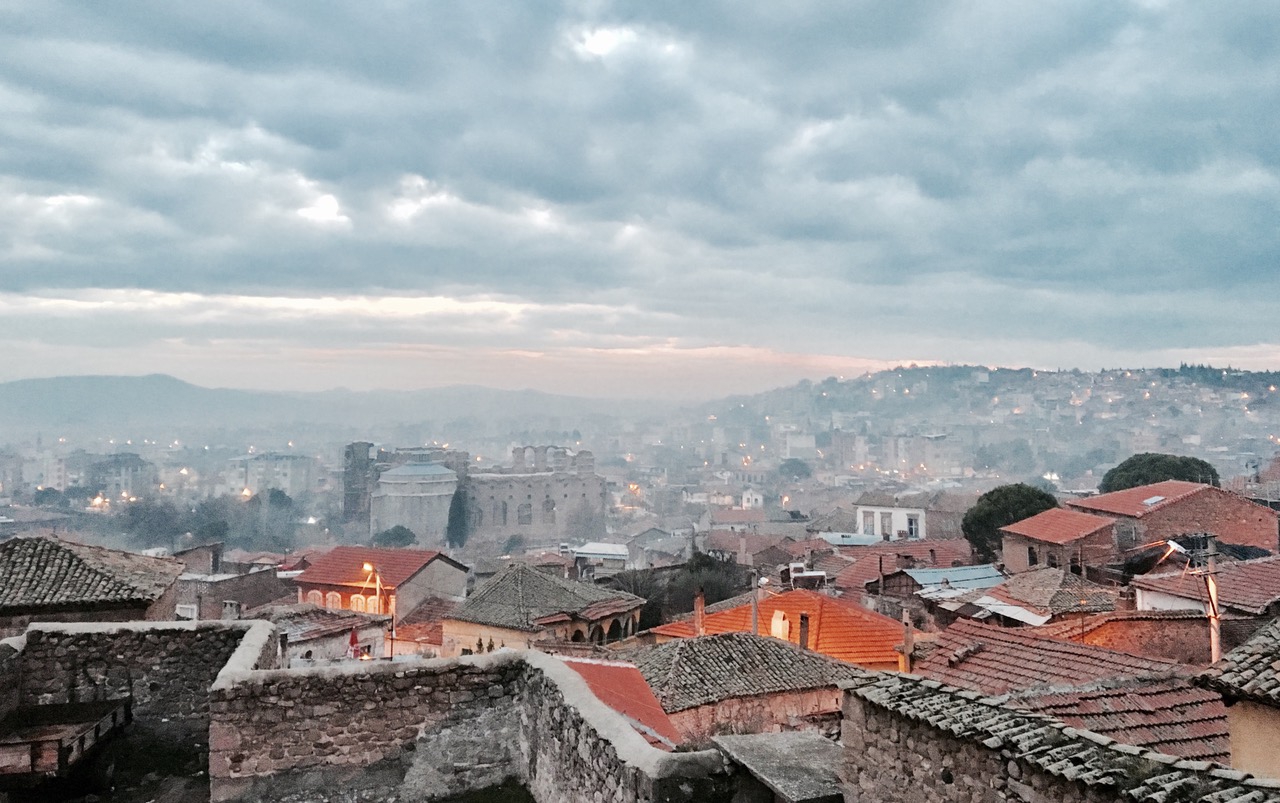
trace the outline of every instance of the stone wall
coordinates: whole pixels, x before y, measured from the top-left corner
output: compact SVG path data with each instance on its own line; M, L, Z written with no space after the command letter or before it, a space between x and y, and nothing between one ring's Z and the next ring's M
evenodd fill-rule
M910 675L883 675L845 683L844 717L842 725L843 760L839 769L846 803L1007 803L1192 803L1197 800L1280 802L1274 781L1250 778L1246 773L1120 744L1103 735L1071 727L1048 717L1009 709L996 700Z
M1275 553L1280 543L1276 512L1233 493L1216 488L1211 488L1188 498L1150 512L1139 520L1140 543L1173 538L1184 534L1205 532L1217 535L1220 541L1231 544L1255 546Z
M19 659L22 640L19 636L15 639L6 639L0 643L0 719L19 704L20 677L19 672Z
M177 582L176 604L199 606L196 618L202 620L223 618L223 602L229 600L241 603L242 610L267 604L284 596L296 593L296 584L280 579L274 569L258 570L242 574L220 576L220 580L207 577L181 577Z
M728 699L670 714L669 718L689 744L704 744L714 735L813 730L836 739L840 729L841 692L834 687Z
M111 699L132 695L134 716L139 721L165 721L193 743L203 745L208 737L209 690L219 672L235 658L249 666L275 666L277 644L271 624L262 622L135 623L113 624L36 624L27 629L24 648L17 654L20 703L28 705Z
M209 766L212 800L290 801L321 794L328 800L429 800L517 780L528 787L538 801L728 801L728 780L718 752L669 754L652 747L617 714L594 698L578 675L555 659L539 653L506 651L483 656L402 663L376 662L306 670L225 672L214 686L211 713Z

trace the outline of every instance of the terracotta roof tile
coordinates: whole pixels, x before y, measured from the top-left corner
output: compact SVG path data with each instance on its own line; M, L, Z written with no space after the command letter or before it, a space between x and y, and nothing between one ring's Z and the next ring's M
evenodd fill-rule
M853 563L838 573L832 584L837 588L849 590L860 594L866 591L866 584L880 577L880 559L883 558L883 570L886 575L898 570L897 555L908 556L914 560L916 567L949 567L958 562L961 566L972 563L970 543L963 539L941 540L899 541L864 546L840 547L840 555L853 559Z
M1011 698L1010 705L1051 716L1068 724L1101 734L1119 742L1186 758L1230 764L1226 708L1219 694L1195 687L1187 677L1172 677L1109 682L1076 688L1033 692Z
M1252 560L1225 562L1218 565L1217 576L1219 602L1224 607L1255 615L1267 613L1271 606L1280 600L1280 555ZM1176 571L1138 576L1131 579L1131 587L1207 603L1207 594L1204 577L1193 571Z
M758 606L759 633L769 633L776 612L781 612L788 625L788 642L799 643L800 614L807 613L810 621L809 646L813 651L850 663L871 668L896 666L898 658L896 647L902 643L903 631L900 622L856 605L818 592L800 589L761 599ZM751 629L751 604L729 609L704 616L704 632L709 635L720 633L749 633ZM693 621L685 620L653 628L651 632L657 635L678 638L689 638L695 635Z
M1013 534L1039 541L1057 544L1066 544L1103 531L1114 526L1114 519L1081 512L1059 508L1053 508L1002 528L1001 532Z
M746 633L723 633L701 637L681 639L640 650L630 656L668 713L672 713L728 699L835 686L838 681L860 676L864 671L843 662L805 650L778 639Z
M1003 628L984 625L961 618L937 635L930 652L915 664L913 671L941 682L990 694L999 694L1041 686L1079 684L1107 678L1148 676L1173 672L1181 666L1175 662L1141 657L1077 643L1038 636L1023 628Z
M362 569L365 563L373 564L377 569L383 588L395 588L410 578L435 559L443 559L465 570L465 566L437 551L406 549L390 549L355 546L340 546L312 559L310 566L295 580L299 584L332 585L366 587L373 582L370 573Z
M48 537L16 537L0 544L0 610L10 609L68 607L101 604L148 604L160 598L186 569L177 559L151 557L129 552L81 544Z
M443 632L442 621L460 605L462 601L433 596L426 599L398 623L397 639L412 641L439 646L443 644Z
M1161 482L1087 498L1068 501L1070 507L1137 518L1213 487L1205 484L1174 480Z
M653 745L670 751L682 742L683 738L670 719L639 669L630 663L560 656L562 661L580 675L599 700L624 716L632 726Z
M478 589L447 618L527 631L539 630L538 621L559 614L581 616L586 609L617 611L633 610L643 605L645 600L637 596L588 583L565 579L541 572L522 563L514 563L506 567Z

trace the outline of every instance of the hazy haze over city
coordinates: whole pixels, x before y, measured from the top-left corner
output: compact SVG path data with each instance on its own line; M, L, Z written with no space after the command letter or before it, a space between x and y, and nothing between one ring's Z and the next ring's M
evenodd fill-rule
M1153 2L923 4L642 3L468 4L169 3L0 5L0 381L52 375L166 373L200 385L293 390L473 384L596 396L707 398L915 362L1078 368L1206 363L1278 369L1280 48L1273 4Z

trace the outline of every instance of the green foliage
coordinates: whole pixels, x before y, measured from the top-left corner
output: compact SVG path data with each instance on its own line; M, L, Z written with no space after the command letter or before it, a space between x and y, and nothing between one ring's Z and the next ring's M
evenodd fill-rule
M812 470L808 463L803 460L796 458L789 458L782 461L778 468L778 472L783 478L792 480L809 478L812 474Z
M694 554L681 571L669 578L666 591L665 609L668 613L689 611L693 609L694 596L699 588L703 590L707 605L719 602L741 593L750 587L750 570L733 562L723 562L699 552Z
M465 501L462 493L454 493L450 503L446 529L446 541L448 546L456 549L464 546L470 535L465 513Z
M991 562L1001 548L1000 528L1058 506L1057 500L1049 493L1022 483L999 486L982 495L963 517L962 531L980 560Z
M147 548L158 547L173 548L177 538L185 532L185 520L182 512L169 501L140 500L126 505L121 516L120 525L136 542Z
M417 537L413 531L402 525L396 525L374 535L371 541L372 546L380 548L403 548L411 546L417 542Z
M41 488L34 493L33 502L36 506L49 507L58 507L64 505L64 498L62 493L56 489L52 488Z
M647 601L640 611L639 629L644 630L663 624L662 616L666 595L666 586L655 571L649 570L629 570L613 575L610 579L610 583L619 590L642 597Z
M1010 473L1024 473L1032 471L1035 467L1035 457L1026 439L1017 439L1000 443L983 446L978 449L975 458L975 466Z
M1198 458L1157 453L1143 453L1134 455L1106 473L1099 486L1100 492L1107 493L1168 480L1180 480L1205 483L1215 486L1221 485L1219 475L1212 465Z

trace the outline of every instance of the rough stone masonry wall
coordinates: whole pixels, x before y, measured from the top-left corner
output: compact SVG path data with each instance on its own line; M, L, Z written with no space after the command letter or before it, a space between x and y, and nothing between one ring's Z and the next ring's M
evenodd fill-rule
M115 624L42 624L30 626L24 637L25 645L17 656L20 703L29 705L111 699L133 695L135 720L167 720L171 729L179 731L201 746L207 741L209 690L215 679L242 646L252 654L238 656L242 664L274 666L277 646L272 625L263 622L155 623L136 622Z
M1029 803L1120 803L1124 799L1117 794L1084 787L1047 774L1003 751L986 747L982 742L958 739L924 724L902 718L847 695L843 728L845 803L976 803L1018 801Z
M495 785L511 777L525 784L539 801L713 801L724 799L725 771L718 753L693 753L674 756L651 747L618 715L593 698L581 678L555 659L536 653L503 652L484 656L406 663L369 663L302 670L225 672L212 691L209 768L212 800L294 801L323 799L336 801L429 800Z

